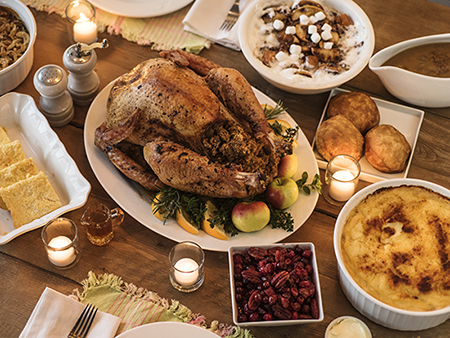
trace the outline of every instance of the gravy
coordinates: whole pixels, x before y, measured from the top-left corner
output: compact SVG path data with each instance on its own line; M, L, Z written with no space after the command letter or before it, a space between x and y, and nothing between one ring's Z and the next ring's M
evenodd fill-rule
M443 78L450 78L450 43L433 43L431 44L421 45L407 49L395 55L386 61L382 66L393 66L424 75Z

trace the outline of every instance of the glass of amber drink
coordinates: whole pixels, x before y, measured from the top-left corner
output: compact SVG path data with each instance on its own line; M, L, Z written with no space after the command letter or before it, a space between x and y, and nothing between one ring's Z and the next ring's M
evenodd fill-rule
M110 242L114 236L114 229L122 223L124 218L124 212L119 208L110 209L105 205L100 203L94 204L88 207L81 218L81 224L85 226L88 240L95 245L102 246Z

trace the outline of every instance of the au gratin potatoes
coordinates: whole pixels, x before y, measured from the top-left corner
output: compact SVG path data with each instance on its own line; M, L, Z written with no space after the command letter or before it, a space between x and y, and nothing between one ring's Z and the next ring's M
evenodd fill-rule
M369 195L353 208L346 219L341 240L344 263L353 279L368 293L380 301L397 308L413 311L430 311L450 306L450 199L425 187L403 185L405 186L382 188Z

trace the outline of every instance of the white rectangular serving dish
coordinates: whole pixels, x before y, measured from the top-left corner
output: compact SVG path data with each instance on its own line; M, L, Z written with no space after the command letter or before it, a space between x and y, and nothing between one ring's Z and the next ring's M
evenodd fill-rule
M411 147L411 152L405 170L402 172L393 174L383 173L374 168L367 160L364 155L360 158L361 172L360 179L372 183L389 179L402 178L406 178L408 173L416 145L420 129L424 115L424 111L394 103L375 98L371 98L375 101L380 113L380 124L388 124L393 126L403 134ZM340 93L349 91L338 88L332 90L327 101L318 125L319 127L326 118L326 111L331 98ZM312 144L313 151L320 169L326 169L327 163L316 150L315 145L315 137Z
M234 324L240 326L285 326L315 323L321 322L324 318L323 306L322 301L316 252L314 244L310 242L300 242L296 243L277 243L270 245L259 245L253 246L267 250L271 248L280 247L288 249L292 249L297 246L304 250L310 250L312 254L311 264L313 269L312 279L316 287L316 292L315 297L317 302L319 313L319 318L315 319L298 319L282 320L276 319L269 321L264 321L264 320L252 322L253 321L241 322L238 321L238 306L236 300L233 255L236 254L246 252L252 246L230 246L228 250L228 255L230 278L230 283L232 304L233 320Z
M0 97L0 126L7 129L7 134L12 141L19 139L26 155L34 159L39 170L45 173L64 206L30 223L15 229L9 211L0 209L0 245L8 242L19 235L42 226L50 220L71 210L79 208L85 204L91 188L90 184L81 174L76 164L70 156L56 134L49 125L46 119L38 109L31 96L12 92Z

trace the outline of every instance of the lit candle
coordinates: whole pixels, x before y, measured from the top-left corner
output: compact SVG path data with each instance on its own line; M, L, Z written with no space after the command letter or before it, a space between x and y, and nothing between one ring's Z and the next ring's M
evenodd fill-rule
M72 263L76 258L75 251L73 247L69 247L68 249L63 250L59 250L71 244L71 240L65 236L57 236L50 241L48 245L50 247L57 250L57 251L52 250L48 248L48 253L49 259L52 263L58 266L66 266Z
M175 267L174 276L178 283L184 286L189 286L197 282L198 276L199 275L197 262L192 259L188 258L183 258L178 260L174 266Z
M87 19L85 13L80 13L80 18L76 22L73 27L74 31L74 40L77 42L88 44L95 42L97 38L97 27L96 23Z
M346 201L354 194L355 190L355 184L351 181L355 179L355 177L352 173L346 170L341 170L336 172L331 176L335 179L330 182L329 192L330 196L337 201L342 201L340 202Z

